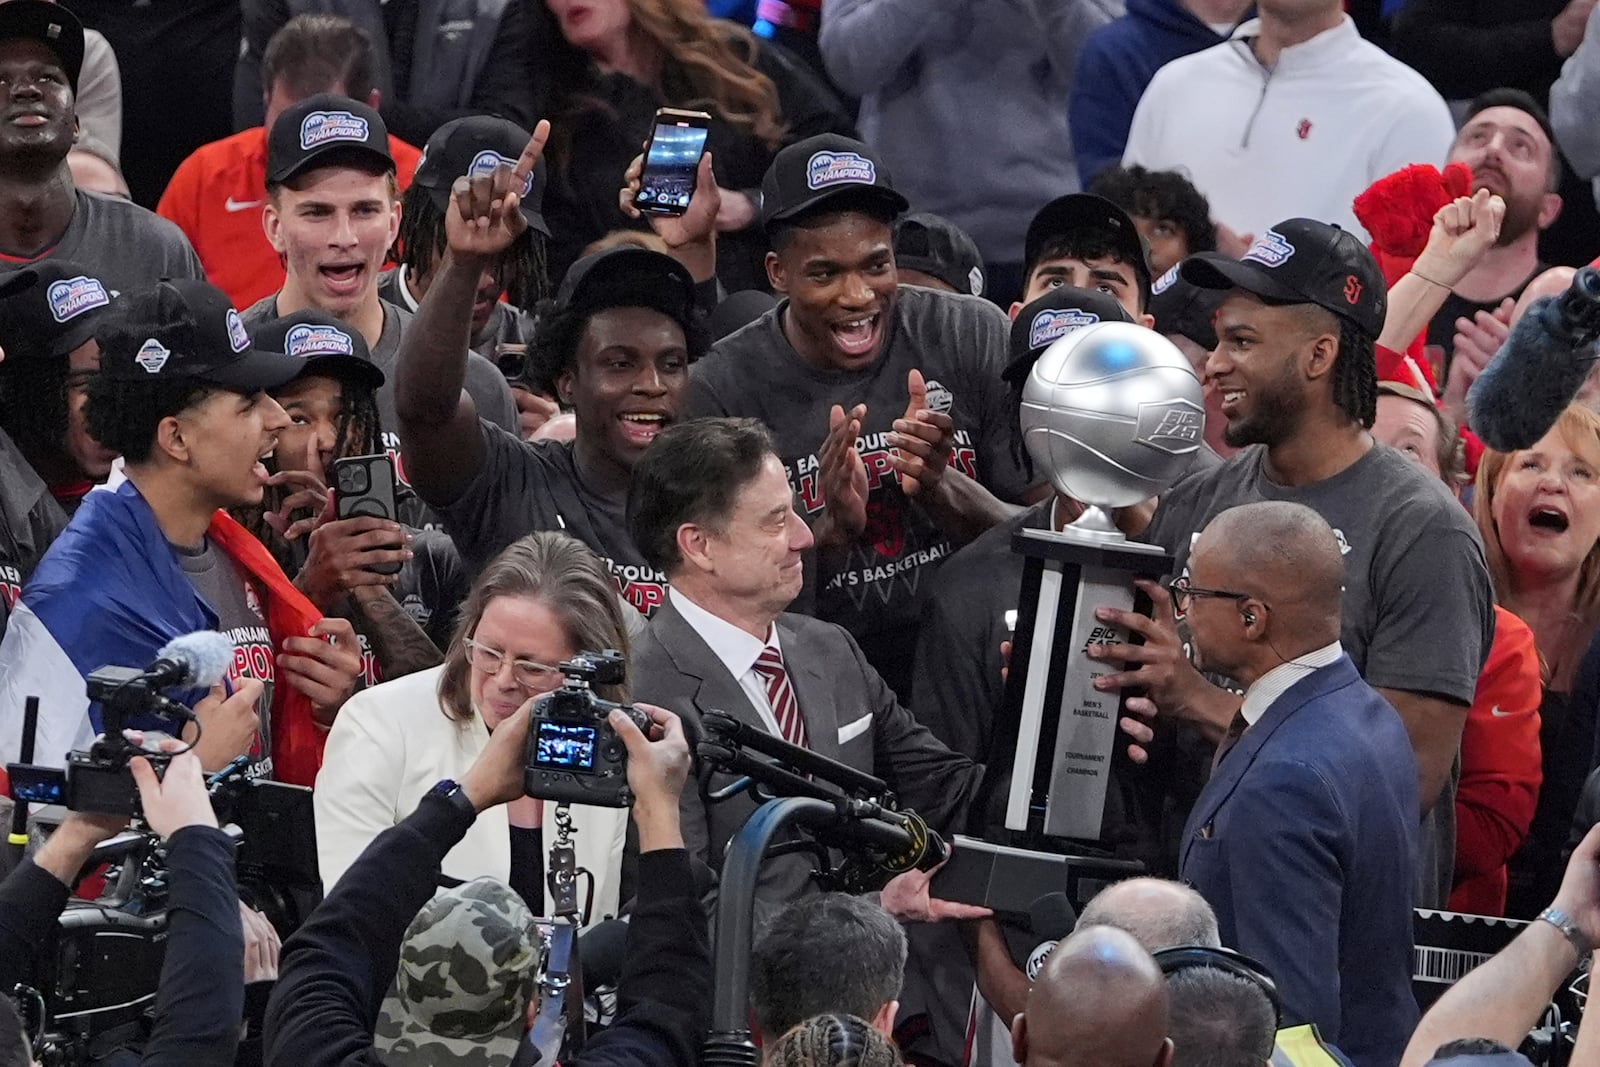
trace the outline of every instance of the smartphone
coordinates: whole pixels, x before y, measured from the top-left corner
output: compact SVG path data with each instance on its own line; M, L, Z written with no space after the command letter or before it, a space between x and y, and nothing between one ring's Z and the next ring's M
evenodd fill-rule
M656 111L653 132L647 149L639 188L632 203L642 212L659 215L680 216L686 212L693 194L699 162L704 152L711 116L707 113L665 108Z
M374 516L398 522L397 499L397 481L393 463L387 454L340 458L333 464L333 477L336 496L336 518L343 519L364 516ZM398 561L369 567L375 573L394 574L402 568Z

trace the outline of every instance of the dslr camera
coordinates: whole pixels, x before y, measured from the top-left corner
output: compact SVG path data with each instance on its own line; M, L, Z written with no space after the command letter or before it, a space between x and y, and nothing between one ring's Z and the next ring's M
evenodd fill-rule
M610 807L630 807L634 799L626 778L626 748L608 721L610 711L621 708L647 734L651 723L648 714L630 705L622 705L599 698L590 686L622 684L626 673L626 660L616 649L583 653L559 665L565 680L563 686L539 699L532 712L526 747L524 789L527 795L546 800Z

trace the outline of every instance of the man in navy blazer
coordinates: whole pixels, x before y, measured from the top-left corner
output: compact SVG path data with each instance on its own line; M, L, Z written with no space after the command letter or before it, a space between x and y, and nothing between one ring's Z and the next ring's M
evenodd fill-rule
M1417 843L1417 769L1404 725L1393 707L1363 681L1339 644L1343 564L1336 537L1324 520L1304 505L1275 500L1233 508L1217 516L1201 535L1189 559L1189 577L1172 583L1174 610L1186 618L1203 668L1235 678L1247 687L1244 701L1188 820L1180 853L1181 874L1215 909L1224 943L1260 961L1274 977L1283 1000L1285 1027L1310 1021L1358 1067L1389 1067L1398 1062L1419 1015L1411 989L1413 876Z
M634 698L671 709L694 735L704 712L715 709L888 782L902 804L922 815L936 831L957 828L980 781L982 766L946 748L899 703L846 630L839 626L783 611L801 590L803 554L812 546L812 534L793 507L793 494L769 432L757 420L717 418L678 424L661 433L633 472L627 512L629 531L647 561L669 577L669 594L632 650L630 686ZM756 809L747 795L707 807L696 788L682 796L682 827L690 854L720 872L726 845ZM757 899L758 916L806 891L812 865L809 855L768 859L762 867ZM884 904L901 918L963 918L988 912L934 900L927 915L902 911L886 887ZM766 655L780 660L784 682L775 683L759 662ZM713 789L729 783L727 775L713 776Z

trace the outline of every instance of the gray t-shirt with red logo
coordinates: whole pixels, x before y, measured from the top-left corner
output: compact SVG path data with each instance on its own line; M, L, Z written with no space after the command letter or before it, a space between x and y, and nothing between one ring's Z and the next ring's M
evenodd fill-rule
M890 464L892 423L903 416L908 402L907 372L919 369L927 383L929 408L950 413L957 433L951 465L974 478L1003 500L1016 501L1030 484L1011 451L1011 425L1016 417L1000 375L1007 358L1009 320L992 304L978 298L903 285L889 317L880 357L867 369L847 372L815 369L803 362L782 331L786 300L753 323L719 342L691 371L691 414L758 418L771 429L803 516L814 522L822 511L817 454L827 434L829 407L866 404L867 414L857 446L868 472L868 519L865 534L816 576L816 616L847 627L871 662L903 698L916 636L918 598L935 568L955 547L941 529L902 492Z
M250 756L255 765L251 776L271 777L271 706L276 677L276 654L268 628L264 608L243 570L208 537L200 550L193 551L173 546L180 565L196 590L218 616L217 630L234 642L234 658L226 677L229 684L234 687L245 678L255 678L263 682L263 692L257 704L257 710L262 727Z

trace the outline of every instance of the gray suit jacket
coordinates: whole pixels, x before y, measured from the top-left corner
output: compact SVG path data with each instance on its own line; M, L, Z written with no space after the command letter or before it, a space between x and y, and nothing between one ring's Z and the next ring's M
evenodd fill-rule
M981 778L982 766L948 749L898 704L892 691L867 662L853 638L840 626L799 615L783 614L776 622L787 668L806 727L808 746L820 754L886 780L903 806L914 809L941 833L959 828ZM667 708L682 717L692 745L699 735L700 715L711 709L727 712L764 733L767 729L742 687L669 600L658 609L632 654L630 690L635 699ZM691 855L719 872L727 843L756 810L748 795L706 806L692 776L681 802L684 839ZM758 898L758 914L807 892L811 861L803 856L786 856L765 863ZM726 774L712 778L712 789L731 781Z

